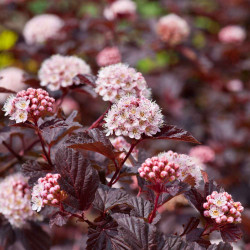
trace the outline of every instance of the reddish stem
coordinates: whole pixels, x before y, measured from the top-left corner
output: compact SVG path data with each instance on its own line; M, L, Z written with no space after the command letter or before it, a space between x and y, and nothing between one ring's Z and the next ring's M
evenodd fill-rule
M156 196L154 204L154 208L152 212L149 217L148 221L150 222L148 223L152 223L152 222L156 214L157 209L158 205L158 201L160 196L160 193L157 193Z
M13 148L4 141L1 143L15 156L18 160L19 161L23 160L22 159L22 157L12 149Z

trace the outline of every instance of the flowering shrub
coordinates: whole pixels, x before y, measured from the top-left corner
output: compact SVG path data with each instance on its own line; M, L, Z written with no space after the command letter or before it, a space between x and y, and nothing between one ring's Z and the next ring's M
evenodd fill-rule
M84 249L91 250L116 249L227 250L248 248L249 234L248 188L249 184L248 155L249 95L249 45L247 33L249 22L247 18L250 7L248 1L191 1L110 0L106 1L8 1L2 4L1 0L0 62L0 92L5 100L1 113L0 130L0 249L21 249L36 250L59 249Z

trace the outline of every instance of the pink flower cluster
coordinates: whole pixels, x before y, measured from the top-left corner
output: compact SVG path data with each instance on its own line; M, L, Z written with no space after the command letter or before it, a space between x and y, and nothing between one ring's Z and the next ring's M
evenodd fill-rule
M196 146L191 149L189 153L189 154L191 157L195 157L199 159L202 163L205 163L214 161L215 157L215 152L209 146L205 146L201 145L200 146Z
M218 36L219 36L219 40L223 43L228 44L238 44L242 42L246 39L246 32L242 27L235 25L230 25L221 29Z
M27 178L24 177L19 173L8 176L0 182L0 212L9 222L13 227L20 228L25 225L28 220L35 220L39 219L38 215L31 209L31 203L30 205L31 197L31 193L27 182Z
M170 151L162 153L161 152L158 156L159 158L164 159L168 161L178 165L179 166L180 174L179 179L184 182L186 178L190 176L194 178L195 183L196 188L197 187L199 186L202 179L202 175L201 171L204 167L201 162L197 159L193 157L183 154L179 154L170 150Z
M136 4L131 0L117 0L104 9L104 17L109 20L113 20L119 18L124 18L132 20L135 18L136 14Z
M104 119L105 121L104 127L106 130L107 136L115 134L117 136L123 135L124 136L128 136L131 138L140 139L143 134L146 134L147 136L151 136L159 132L161 127L163 123L163 116L159 107L157 104L149 100L144 97L138 98L131 96L126 96L122 98L117 103L113 104L111 108Z
M26 86L24 82L24 76L25 72L22 70L18 68L14 67L8 67L1 70L0 71L0 87L4 87L14 91L19 91L23 89L25 89ZM8 96L8 94L5 94L1 93L0 96L0 103L2 103L5 101Z
M121 159L124 159L131 146L131 144L127 142L123 136L118 136L118 137L111 139L111 142L115 149L116 149L121 152L121 151L125 151L127 153L122 153L120 156ZM131 153L134 158L137 159L138 155L138 151L139 152L137 148L135 146Z
M163 17L161 17L157 24L157 32L161 40L171 45L175 45L180 43L186 39L189 35L190 31L189 27L186 21L180 17L175 14L170 14Z
M38 184L37 184L33 187L32 194L32 209L37 211L38 212L46 205L55 205L53 206L60 204L60 202L66 198L66 193L62 190L61 189L58 183L58 179L60 178L60 174L52 174L48 173L44 178L39 178L38 180Z
M229 91L234 92L238 92L243 90L244 89L244 85L242 81L239 79L233 79L229 81L228 81L226 86Z
M38 73L38 76L41 81L41 86L47 86L51 91L55 91L61 88L65 88L73 85L73 77L79 74L90 74L91 72L90 66L83 60L75 56L70 56L54 55L44 61Z
M179 165L173 162L169 162L166 158L153 157L146 159L146 160L141 166L138 170L140 176L148 181L155 183L160 183L171 182L175 180L180 176Z
M136 72L135 68L132 68L125 64L119 63L120 64L111 65L100 69L96 83L97 86L95 90L99 95L103 96L103 100L113 102L119 101L122 96L129 95L137 97L143 96L148 97L150 94L147 84L144 78L140 72Z
M58 17L58 16L51 14L41 14L43 15L38 15L29 20L25 25L23 32L23 35L27 44L37 44L46 42L48 39L55 38L59 37L60 33L59 32L61 28L62 28L64 24L63 20Z
M37 118L42 116L47 112L53 112L53 105L55 101L55 99L49 96L48 92L42 89L40 89L28 88L25 92L25 90L18 92L16 96L10 96L7 100L3 108L3 111L5 111L5 116L9 115L11 120L15 120L17 122L15 123L25 122L26 120L30 120L32 121Z
M121 62L121 55L119 49L116 47L107 47L98 53L98 54L96 58L97 64L101 67L103 67Z
M227 192L219 193L215 191L211 194L206 197L207 202L203 204L204 210L205 208L204 215L205 217L209 217L215 220L217 224L226 223L240 223L241 221L241 213L242 213L244 209L240 202L234 202L231 195L230 196Z

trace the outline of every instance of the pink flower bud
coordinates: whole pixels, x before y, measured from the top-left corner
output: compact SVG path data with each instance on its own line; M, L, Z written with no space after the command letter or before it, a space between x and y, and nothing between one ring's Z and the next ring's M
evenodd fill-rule
M170 181L174 181L175 180L175 176L171 176L169 179Z
M222 210L224 213L228 211L228 207L226 206L224 206L223 205Z
M148 174L149 178L155 178L155 173L153 172L151 172Z
M227 222L227 218L224 214L222 217L221 215L221 220L225 222L226 220Z
M159 167L158 166L154 166L153 169L154 172L159 172Z
M146 176L145 172L141 172L140 175L140 177L144 178Z
M209 217L210 215L209 216L209 211L204 211L204 215L205 217Z
M162 171L160 175L163 179L165 177L169 174L165 171Z
M47 102L44 98L41 102L41 105L45 106L46 104L47 106Z
M44 111L45 110L44 106L40 106L39 109L40 111Z
M230 211L231 214L235 214L236 213L236 209L235 208L231 208Z
M228 217L227 222L229 223L233 223L234 219L233 217Z
M54 196L52 194L48 194L47 197L48 200L50 200L54 199Z
M48 200L44 199L43 202L43 204L48 204Z
M235 222L240 223L242 222L242 219L239 217L235 219Z
M168 172L170 168L171 167L167 165L166 167L165 165L165 171L167 171Z
M216 223L220 224L222 220L221 221L221 217L220 219L219 217L215 219Z
M55 205L59 203L60 202L56 199L54 199L50 202L54 205Z
M54 110L50 107L48 107L47 110L48 112L52 112Z
M46 189L49 189L53 186L49 183L46 183L45 186Z
M237 211L242 212L244 211L244 207L242 206L238 206Z
M37 109L37 105L35 104L34 103L31 107L31 110L36 110Z
M39 116L40 114L41 113L37 110L32 113L36 116Z
M60 186L59 185L55 185L54 189L55 187L55 190L59 191L57 190L60 190Z
M149 167L145 167L144 170L147 174L148 173L150 172L150 168Z
M50 194L51 192L52 194L56 191L54 187L50 188L49 192L50 190Z
M203 206L204 209L208 209L209 208L209 204L208 203L204 203Z
M39 101L40 100L44 99L44 95L40 94L38 96Z

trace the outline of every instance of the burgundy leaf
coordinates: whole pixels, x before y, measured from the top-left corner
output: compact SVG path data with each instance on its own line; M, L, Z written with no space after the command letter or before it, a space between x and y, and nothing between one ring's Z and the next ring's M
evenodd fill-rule
M76 86L81 84L88 85L92 85L90 86L95 87L95 85L96 77L94 75L86 74L79 74L77 75L73 78L73 82Z
M192 189L190 190L189 191L185 193L185 197L194 205L199 212L203 215L203 209L204 211L203 204L205 201L206 203L206 199L194 188L190 188Z
M12 90L2 87L0 87L0 93L5 93L16 94L16 92Z
M195 217L191 217L189 220L189 222L184 226L184 230L182 234L180 235L182 236L189 233L190 232L198 227L200 220Z
M119 235L124 243L130 247L129 249L140 249L145 250L152 249L156 248L157 244L157 236L156 227L151 224L145 222L143 219L132 216L130 216L122 214L116 214L112 216L117 221L118 225L118 229Z
M216 184L215 181L211 181L213 180L210 181L205 183L204 191L204 195L206 198L209 194L210 196L213 191L222 192L224 191L221 187Z
M99 179L98 174L96 170L92 168L91 163L80 153L72 149L61 147L57 152L55 157L56 167L57 172L61 175L61 177L58 182L62 188L68 195L67 199L64 201L65 209L71 211L83 210L87 210L90 206L95 197L95 193L98 187L99 183Z
M42 163L34 160L29 160L22 165L21 170L24 175L28 177L29 177L29 184L32 185L41 177L44 177L47 173L51 173L54 171L51 167L51 166L46 163Z
M228 242L235 242L242 238L242 232L238 225L234 224L226 224L221 230L221 236L223 240L223 241Z
M60 227L66 224L68 220L71 216L70 214L66 214L62 212L59 211L52 215L51 219L50 217L50 221L49 224L51 228L54 224L55 225Z
M173 125L165 125L162 129L161 127L161 131L151 137L147 136L142 139L154 139L152 140L161 139L176 140L200 144L200 142L195 139L190 133Z
M12 245L15 242L16 238L15 233L8 221L3 217L0 214L0 247L3 247L3 249L8 249L8 247Z
M27 224L25 228L15 230L16 236L18 240L19 241L20 241L23 246L25 250L45 250L50 249L51 241L49 235L38 225L34 223L29 223L31 224Z
M153 205L151 202L144 199L140 197L132 197L131 199L130 197L128 204L132 206L134 208L131 211L130 215L132 216L139 217L146 219L147 219L152 211L154 206Z
M116 206L122 204L128 203L129 195L124 191L120 189L108 188L110 187L101 184L100 185L95 195L95 199L93 203L93 207L97 209L102 212L106 212L107 210L111 209Z
M117 228L117 224L114 220L107 222L104 221L103 225L96 226L92 227L90 227L88 231L87 250L106 250L110 249L119 250L127 250L131 249L127 247L122 241L123 240L119 238Z
M33 78L29 78L25 80L24 83L32 87L36 88L40 88L41 86L40 85L40 81L37 79Z
M210 245L207 249L210 250L233 250L233 247L229 244L231 243L227 243L221 242L217 245L217 244Z
M76 135L72 135L66 142L69 146L70 148L87 150L96 152L101 154L105 156L110 159L114 160L116 157L116 153L114 152L114 148L110 141L100 129L94 128L95 129L88 130L84 132L77 133Z

